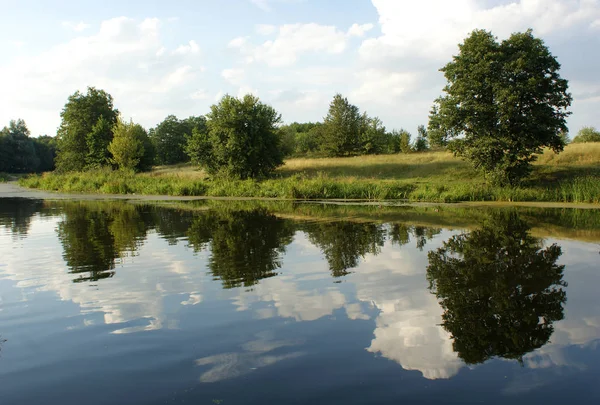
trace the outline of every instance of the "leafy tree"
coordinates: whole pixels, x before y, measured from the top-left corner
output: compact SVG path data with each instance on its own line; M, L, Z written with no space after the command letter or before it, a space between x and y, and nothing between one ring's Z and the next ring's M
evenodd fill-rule
M64 171L82 170L91 167L109 164L110 158L107 148L112 139L112 128L116 123L119 112L114 108L112 96L102 90L98 90L93 87L88 87L86 95L78 91L69 97L61 113L62 121L57 133L57 149L56 166L57 170Z
M297 132L296 139L296 155L309 155L317 153L321 149L322 149L321 145L323 138L324 126L320 123L315 123L311 128L304 132L303 131Z
M521 360L523 355L544 345L553 333L553 322L563 319L563 306L566 301L563 277L564 266L556 263L562 252L560 247L554 244L545 248L541 240L530 235L528 225L513 212L496 214L477 231L452 237L441 248L428 253L429 263L427 274L431 292L437 296L444 311L441 324L452 336L454 349L467 364L481 363L495 356Z
M584 127L580 129L575 137L572 142L577 143L600 142L600 131L596 130L596 128L588 126L589 127Z
M360 153L361 147L360 131L363 118L360 113L358 107L349 103L348 99L344 97L340 94L336 94L330 105L328 114L324 120L323 137L321 145L325 153L329 156L342 156L355 155Z
M211 175L219 173L228 177L244 179L266 176L283 163L283 159L277 125L280 121L280 116L272 107L260 102L258 98L251 95L247 95L240 99L228 95L223 97L219 103L211 107L211 111L207 116L207 132L203 133L197 130L192 137L193 147L188 146L188 151L194 150L193 159L207 170Z
M34 146L36 154L39 160L39 164L36 170L38 172L44 172L51 171L55 169L55 165L56 151L57 147L56 138L47 135L43 135L32 139Z
M363 113L361 120L361 130L360 134L362 146L362 153L367 154L379 154L385 152L387 146L386 129L381 120L377 117L370 118L366 113Z
M113 157L112 160L119 168L140 171L150 168L147 164L151 157L147 157L145 146L149 144L149 138L145 129L140 125L132 122L126 123L119 119L113 131L115 136L108 148ZM151 149L149 152L152 153Z
M168 165L186 162L189 160L189 156L186 152L186 147L188 143L188 139L193 135L194 129L198 132L202 133L206 131L206 118L202 116L193 116L183 120L179 120L175 115L169 115L154 129L150 131L150 137L154 146L157 164Z
M19 119L10 121L9 126L3 128L0 132L0 171L15 173L24 173L36 171L39 164L39 159L36 154L35 148L29 131L24 120Z
M418 128L418 135L415 141L414 147L414 151L419 152L423 152L429 150L428 138L428 134L426 129L425 126L421 125Z
M429 128L436 138L441 136L445 140L450 140L448 147L457 155L469 160L475 168L482 171L495 183L516 185L530 173L532 163L545 146L557 152L562 151L564 144L559 135L559 130L566 130L567 109L573 99L567 91L568 83L559 74L560 65L541 39L534 37L531 30L524 33L516 33L499 44L491 33L483 30L476 30L459 46L460 52L442 70L448 82L444 89L445 95L437 99L430 118Z
M403 129L402 129L398 132L399 146L400 152L405 153L409 153L413 151L411 144L411 134L407 131Z

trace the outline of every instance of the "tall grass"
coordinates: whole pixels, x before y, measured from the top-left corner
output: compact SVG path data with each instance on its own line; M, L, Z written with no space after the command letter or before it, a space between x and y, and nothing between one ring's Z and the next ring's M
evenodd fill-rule
M88 172L61 174L48 173L19 180L21 184L28 187L54 191L111 194L274 198L312 200L317 199L355 199L375 201L394 199L434 202L491 201L519 202L526 201L551 202L600 203L600 144L569 145L561 155L546 150L536 163L531 179L520 187L499 187L490 185L466 163L445 152L318 159L291 159L274 174L273 178L260 181L254 180L209 179L202 171L190 166L160 167L149 173L137 174L130 172L103 170Z

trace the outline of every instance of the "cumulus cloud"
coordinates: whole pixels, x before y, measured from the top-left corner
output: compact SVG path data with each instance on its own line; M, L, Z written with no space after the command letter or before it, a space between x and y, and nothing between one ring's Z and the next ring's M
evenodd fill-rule
M80 32L85 30L89 28L91 26L90 25L81 21L77 23L68 21L65 21L61 23L63 27L74 31L76 32Z
M16 117L24 117L34 134L51 133L60 123L59 113L70 94L77 90L84 90L88 86L100 87L112 94L119 109L136 120L147 126L153 125L169 113L192 114L194 105L189 103L189 85L199 78L204 69L199 58L199 45L194 41L168 52L161 40L161 21L152 17L141 21L123 17L102 21L97 32L87 35L82 35L54 46L36 55L15 59L9 64L0 67L0 86L13 96L0 99L0 121L5 122Z
M243 69L235 68L231 68L229 69L225 69L221 72L221 76L228 82L235 85L239 85L243 80L245 76L245 72Z
M334 26L328 26L312 23L308 24L287 24L279 27L278 34L274 40L269 40L259 45L252 44L244 37L236 38L229 42L229 47L238 48L247 63L262 62L273 67L277 67L293 65L298 59L300 55L313 52L320 52L328 54L340 54L346 49L347 41L347 35Z
M348 33L349 36L362 37L369 31L374 28L373 24L367 23L369 24L364 24L360 25L355 23L349 28Z

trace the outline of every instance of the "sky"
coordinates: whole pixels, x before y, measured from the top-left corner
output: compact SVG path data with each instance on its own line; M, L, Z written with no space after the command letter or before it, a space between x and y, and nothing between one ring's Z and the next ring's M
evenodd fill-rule
M153 1L0 0L0 92L0 126L7 125L10 119L23 118L34 136L45 134L54 135L60 123L60 113L69 95L92 86L106 90L125 119L132 119L148 128L153 127L171 113L181 118L209 113L210 106L225 94L237 96L252 93L279 110L285 123L323 120L333 95L341 93L369 115L381 118L388 129L406 129L415 133L418 125L426 124L433 100L440 95L445 81L439 70L457 53L457 45L475 28L489 29L501 40L516 32L532 28L535 35L542 38L562 65L561 75L567 79L574 99L568 124L572 135L583 126L600 126L600 0L196 0Z

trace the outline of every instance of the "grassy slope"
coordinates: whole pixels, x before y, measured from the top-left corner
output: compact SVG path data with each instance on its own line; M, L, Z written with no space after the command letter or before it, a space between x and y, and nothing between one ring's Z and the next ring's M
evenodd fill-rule
M547 201L600 203L600 143L570 145L559 156L547 150L536 163L534 172L530 180L520 188L505 188L489 186L483 177L472 170L468 164L446 152L433 152L404 155L365 156L348 158L310 159L290 159L276 173L273 179L261 181L247 181L209 180L203 172L190 166L159 167L150 173L138 174L105 171L59 175L47 174L22 180L21 184L29 187L68 192L132 193L146 194L319 199L331 198L380 200L387 199L407 199L415 201L449 202L456 201Z

